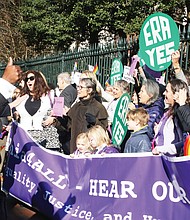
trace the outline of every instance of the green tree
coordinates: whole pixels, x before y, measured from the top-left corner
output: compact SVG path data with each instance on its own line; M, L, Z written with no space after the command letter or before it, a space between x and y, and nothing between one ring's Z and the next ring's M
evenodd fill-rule
M185 14L185 7L186 5L189 14L189 0L160 0L156 1L150 0L5 0L1 0L0 7L1 5L0 26L1 28L0 45L4 52L4 57L10 56L7 54L14 54L14 57L20 58L25 57L32 57L44 54L56 53L60 51L66 51L73 41L80 42L87 40L91 44L98 43L100 36L100 31L107 31L115 36L126 37L126 35L134 33L138 35L142 24L146 17L154 12L161 11L170 15L175 21L183 21Z
M27 41L27 45L32 47L37 53L37 54L45 52L46 53L67 49L73 39L71 34L69 34L69 28L66 21L68 15L64 13L64 12L60 6L59 2L48 0L27 0L22 2L20 9L23 19L20 25L22 31Z
M25 0L22 4L21 10L23 18L21 25L21 28L27 40L27 44L34 47L37 51L45 51L43 50L52 51L65 50L71 43L73 41L81 42L87 40L90 44L99 42L99 32L103 30L107 30L112 34L118 34L122 36L133 33L139 34L141 25L146 17L156 11L161 11L170 15L176 20L182 20L184 15L185 0L173 0L169 1L165 0L156 1L150 0L53 0Z

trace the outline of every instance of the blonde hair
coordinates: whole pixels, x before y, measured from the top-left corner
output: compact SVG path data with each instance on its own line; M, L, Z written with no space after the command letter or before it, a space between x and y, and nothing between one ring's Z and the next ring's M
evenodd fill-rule
M99 125L96 125L92 127L88 130L87 135L88 133L88 137L89 139L92 135L95 140L97 144L97 146L101 146L103 144L110 145L110 139L108 134L106 130L104 130L104 128Z
M76 144L77 146L77 142L80 140L81 140L85 143L86 149L90 149L90 144L87 133L81 133L77 136L76 140Z
M144 126L148 124L149 116L148 112L143 108L141 106L140 108L129 110L128 115L127 113L127 118L128 120L137 121L138 119L140 126Z

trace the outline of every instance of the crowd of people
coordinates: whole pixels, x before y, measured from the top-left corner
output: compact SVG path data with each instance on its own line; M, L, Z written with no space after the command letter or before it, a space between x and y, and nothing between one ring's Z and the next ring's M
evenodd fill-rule
M169 75L169 80L166 78L163 84L144 69L139 66L134 75L135 85L132 85L123 79L119 79L112 85L107 84L104 88L100 83L94 73L88 70L82 72L77 84L72 82L70 73L66 72L60 73L57 77L57 88L53 87L48 84L44 75L39 71L29 70L23 73L19 66L13 65L12 60L10 60L0 80L1 86L0 91L1 137L2 147L6 139L6 135L2 135L7 133L12 120L16 120L20 125L24 129L31 135L34 140L44 147L54 150L58 150L67 155L80 155L87 151L88 155L100 152L112 153L152 152L153 154L166 153L177 156L183 155L183 145L186 137L190 129L189 119L190 115L189 92L189 77L190 73L182 70L179 64L180 55L179 51L176 51L171 54L173 73ZM126 109L128 130L125 138L121 146L114 146L112 142L112 125L117 104L121 96L127 92L131 97L131 101ZM54 101L55 97L63 97L64 103L61 116L57 116L53 109ZM80 141L82 136L85 140L87 148L81 150L81 144L77 145L78 137ZM13 86L17 83L17 87Z
M81 156L89 156L93 154L98 154L103 155L111 153L130 153L151 152L155 154L163 153L172 156L183 156L183 148L186 137L190 131L190 98L189 93L190 79L190 72L182 70L179 64L179 60L180 56L179 51L175 51L171 56L173 68L172 73L162 84L139 66L137 73L134 77L137 84L133 85L122 79L117 80L113 85L106 85L104 88L97 79L95 74L87 70L83 71L77 84L72 83L71 76L68 72L60 73L57 77L57 89L52 88L47 82L45 76L39 71L29 70L23 73L19 66L13 64L11 57L0 80L0 131L1 135L0 142L1 147L0 168L2 172L3 162L5 155L5 147L7 135L13 120L16 120L32 137L37 142L42 146L48 149L57 150L73 158ZM112 142L112 125L117 104L121 96L127 92L131 97L131 101L126 109L128 130L126 137L123 141L122 146L115 146ZM61 116L56 115L53 108L55 97L64 97L64 104Z

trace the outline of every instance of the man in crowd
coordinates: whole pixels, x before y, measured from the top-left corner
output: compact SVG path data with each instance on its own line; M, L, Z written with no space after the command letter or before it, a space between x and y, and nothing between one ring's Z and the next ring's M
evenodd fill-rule
M8 119L11 115L11 108L9 104L12 100L12 96L16 87L15 88L14 84L19 81L22 72L20 67L16 65L13 65L13 61L10 57L7 65L2 76L2 78L0 78L0 133L2 133L3 129L8 123ZM0 212L1 220L7 220L6 201L6 197L4 193L3 193L0 188ZM2 172L3 164L5 156L5 152L6 136L2 136L2 139L0 139L0 172Z
M64 99L64 114L66 114L73 104L77 97L77 91L75 87L71 83L71 77L69 73L67 72L62 72L64 73L60 73L57 78L57 84L61 93L60 93L59 97L63 97ZM70 154L69 146L70 138L70 131L68 131L59 127L57 127L57 128L59 135L59 139L61 143L63 152L66 154Z

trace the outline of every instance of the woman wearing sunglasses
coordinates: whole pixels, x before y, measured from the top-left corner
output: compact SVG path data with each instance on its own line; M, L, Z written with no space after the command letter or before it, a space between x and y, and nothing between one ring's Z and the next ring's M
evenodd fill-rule
M21 96L25 94L27 94L28 97L22 102L20 104L16 109L19 114L20 118L20 122L21 126L31 134L33 138L43 146L48 147L46 148L51 148L51 144L52 145L59 147L58 135L56 129L56 127L52 132L52 129L50 133L52 134L47 134L48 130L48 128L44 128L43 125L43 120L44 118L51 109L51 107L53 100L51 100L50 95L50 89L44 76L41 72L32 70L28 70L25 74L24 84L22 89L21 90Z

